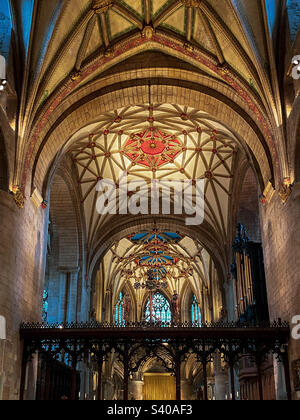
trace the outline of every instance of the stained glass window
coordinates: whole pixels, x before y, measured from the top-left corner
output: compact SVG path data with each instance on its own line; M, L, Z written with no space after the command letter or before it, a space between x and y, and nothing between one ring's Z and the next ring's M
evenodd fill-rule
M148 300L146 304L145 311L145 321L148 322L160 322L167 323L171 322L172 318L170 304L163 294L159 293L157 293L153 295L152 302L152 316L151 318L150 309L151 304L150 301L150 297Z
M43 292L43 305L42 316L43 322L47 322L48 310L48 293L45 289Z
M201 325L201 312L195 295L193 295L192 303L191 308L191 319L193 323L198 323L196 324Z
M115 308L114 321L117 324L121 324L121 325L125 324L124 303L124 297L123 292L120 292L119 299L117 303Z

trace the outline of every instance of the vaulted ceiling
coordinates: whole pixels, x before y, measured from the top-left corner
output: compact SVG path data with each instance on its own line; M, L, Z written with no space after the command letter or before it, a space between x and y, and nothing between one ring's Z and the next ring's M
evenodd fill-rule
M32 187L38 186L41 191L49 169L62 150L73 160L86 221L87 245L92 248L98 233L110 220L97 214L95 208L97 182L103 178L110 178L117 184L119 171L126 172L129 177L150 181L154 179L205 179L206 220L222 245L230 231L229 213L231 202L232 185L236 177L235 162L237 152L251 160L260 160L256 167L258 176L262 173L262 191L276 176L278 185L290 176L286 153L283 106L281 101L276 60L277 37L284 1L247 0L15 0L11 4L11 13L7 7L2 9L7 25L15 30L17 63L16 87L19 96L16 162L14 184L25 190L26 181L32 176ZM203 86L210 90L210 95L219 101L214 118L209 113L210 102L206 111L158 101L150 107L151 96L142 92L143 102L125 106L120 99L120 105L96 115L89 109L76 120L76 131L69 121L63 126L69 115L83 103L88 107L91 96L100 94L97 89L108 90L116 84L121 91L124 81L145 87L146 67L152 70L155 79L157 65L167 69L173 87L182 83L174 69L187 69L197 77L195 91L201 95ZM230 111L242 119L223 123ZM0 44L8 46L8 37L1 37ZM237 126L241 127L241 122L246 123L237 139ZM85 114L93 114L92 122L86 123ZM56 127L62 127L60 134L55 137ZM125 78L130 68L130 80ZM243 142L248 140L248 151Z
M238 149L242 147L229 131L218 122L212 120L205 113L190 108L167 104L151 106L146 104L136 107L128 107L100 116L96 124L84 128L71 139L66 148L77 169L78 184L80 189L85 210L87 231L87 241L90 246L99 232L112 216L98 214L97 209L97 185L99 181L109 179L115 184L120 196L125 193L127 199L127 184L123 187L123 178L125 173L129 182L144 181L150 189L150 183L154 180L165 181L204 180L205 218L221 241L225 244L230 221L228 217L235 161ZM118 199L118 212L123 203ZM143 195L148 197L148 192L143 190ZM135 185L133 191L139 187Z
M106 253L101 263L97 287L111 292L113 304L117 302L121 291L128 290L134 297L138 311L141 311L150 290L140 286L148 280L147 271L151 268L155 274L155 280L164 284L161 290L170 299L176 289L182 299L186 287L189 297L191 292L195 295L204 312L205 300L210 295L214 300L216 314L222 309L222 296L220 292L220 288L212 258L199 242L183 235L179 232L165 232L153 226L152 230L145 230L138 233L134 232L116 243ZM209 320L212 314L207 315ZM137 318L140 319L140 313Z
M24 65L24 112L23 116L27 121L33 121L35 113L39 108L69 77L78 78L83 68L100 56L119 56L120 61L124 59L120 53L126 49L125 40L134 39L136 33L147 39L164 34L178 41L192 54L194 48L199 49L225 69L229 66L240 80L261 98L263 105L276 121L280 121L280 111L276 103L277 88L274 84L273 56L275 52L270 50L280 14L280 2L263 2L256 0L133 0L48 0L15 0L13 6L15 21L19 29L18 33ZM89 77L85 77L82 84L98 77L104 71L105 65L93 70ZM200 69L210 76L217 77L216 73L199 62ZM155 45L148 45L147 49L157 48Z

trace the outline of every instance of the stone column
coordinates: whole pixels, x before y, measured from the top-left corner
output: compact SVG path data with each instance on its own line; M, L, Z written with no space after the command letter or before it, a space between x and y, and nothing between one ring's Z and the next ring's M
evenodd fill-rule
M182 380L181 383L181 400L184 401L188 401L195 400L195 392L193 386L194 385L189 382L191 381L186 380Z
M140 380L131 380L129 383L129 399L133 399L134 400L139 401L143 400L143 392L144 382Z
M300 182L294 186L290 196L284 204L278 193L274 192L273 196L268 203L261 207L261 211L263 242L264 260L268 298L270 318L273 320L280 318L291 323L293 317L300 314L299 300L300 292L299 271L298 267L300 258ZM289 345L289 354L290 368L293 361L300 359L300 340L291 339ZM292 388L293 398L298 399L295 392Z
M107 378L106 378L103 383L103 390L104 400L111 400L113 396L114 392L114 385L113 381Z
M284 369L283 364L277 361L277 360L274 356L274 377L275 381L276 399L279 400L287 400L286 387Z
M215 373L215 397L217 401L221 401L226 399L227 389L227 385L228 377L227 373L223 371L220 371Z
M208 399L211 400L215 400L215 382L214 377L209 377L208 380Z
M22 347L19 337L19 331L20 323L24 321L42 321L42 293L45 268L46 246L48 227L48 209L37 208L29 197L25 201L23 209L17 206L13 195L0 190L0 235L1 239L0 246L0 314L6 318L7 328L7 353L4 364L5 380L3 391L3 398L11 400L19 399L21 367L22 361Z

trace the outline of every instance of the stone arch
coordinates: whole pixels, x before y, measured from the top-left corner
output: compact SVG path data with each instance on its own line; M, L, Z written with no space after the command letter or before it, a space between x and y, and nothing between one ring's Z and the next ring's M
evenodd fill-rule
M131 234L138 229L145 230L153 228L154 219L150 216L141 216L138 220L131 216L122 217L116 216L109 225L104 228L100 233L98 240L98 247L91 256L91 258L88 269L88 275L91 287L93 289L100 262L107 251L111 247L114 242ZM161 216L155 219L156 225L159 229L164 229L172 231L180 230L181 233L195 240L202 242L210 255L214 263L216 269L218 285L215 286L223 291L223 283L227 276L226 256L220 246L217 239L213 235L206 223L197 227L190 227L186 226L183 219L179 217L171 216L165 217ZM221 296L222 299L225 303L224 296Z
M95 122L99 115L128 105L145 103L149 102L148 87L148 80L152 79L152 100L157 103L174 103L186 106L190 106L208 113L217 120L221 120L224 125L239 138L253 161L263 190L269 179L274 179L273 163L269 147L257 123L248 116L243 101L228 88L219 85L215 82L214 88L209 87L209 80L203 81L203 77L186 70L177 71L176 77L178 80L168 78L168 69L161 69L162 77L154 78L159 72L150 69L144 71L145 78L137 80L135 75L128 74L126 79L121 73L120 78L125 80L120 83L113 83L113 79L102 80L98 83L94 83L72 95L64 102L49 114L48 123L39 133L34 142L34 161L32 161L32 182L41 188L50 165L56 155L73 135L83 127ZM274 162L276 167L280 164ZM229 99L234 96L234 100Z
M0 190L6 191L7 192L9 188L9 178L8 165L8 161L6 151L6 149L2 132L0 129Z
M256 242L261 242L261 232L260 221L258 189L257 180L253 171L252 168L248 167L245 172L239 196L238 204L237 223L241 223L246 227L247 233L251 241Z
M52 241L50 253L48 256L48 268L45 284L48 294L48 322L76 321L76 311L80 312L79 303L81 293L82 273L83 267L81 255L82 250L81 243L81 231L80 220L75 196L65 171L59 169L51 180L49 210L51 223Z
M257 175L254 169L242 156L239 160L237 171L238 169L240 176L235 181L233 187L231 210L232 215L231 222L231 239L233 244L236 237L237 231L237 224L241 223L245 225L246 229L248 228L250 239L256 242L261 242L260 207L260 195L262 193Z

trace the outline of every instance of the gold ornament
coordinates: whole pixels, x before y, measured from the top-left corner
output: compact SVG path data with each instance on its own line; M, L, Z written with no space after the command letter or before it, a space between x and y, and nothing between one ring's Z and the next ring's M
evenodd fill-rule
M194 46L191 44L187 42L185 43L184 44L184 49L188 52L193 52L194 50Z
M111 57L114 51L112 47L111 48L107 48L104 53L104 55L106 58Z
M146 25L148 26L145 26L142 32L142 37L143 37L149 40L152 39L154 32L155 32L152 26Z
M292 185L284 181L284 182L281 188L278 193L283 203L285 204L288 200L292 192Z
M13 191L14 197L15 202L17 206L21 209L23 209L25 204L25 197L22 190L18 187L14 187Z
M221 74L224 76L228 75L230 70L227 64L225 63L221 63L223 64L218 64L218 66L217 67Z
M74 81L78 80L81 76L81 72L79 69L78 71L74 71L71 75L71 80Z

